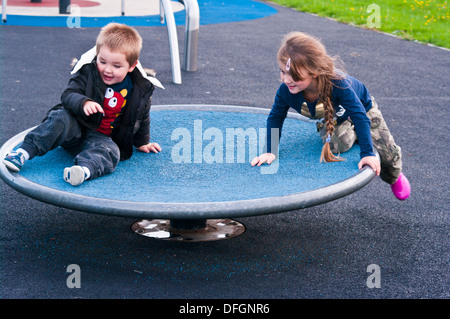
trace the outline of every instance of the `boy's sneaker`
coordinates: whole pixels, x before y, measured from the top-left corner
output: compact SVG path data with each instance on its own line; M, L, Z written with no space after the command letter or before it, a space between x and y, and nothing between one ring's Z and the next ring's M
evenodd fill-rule
M64 170L64 180L68 183L69 183L73 186L77 186L83 183L85 179L85 173L82 167L80 166L73 166L71 167L66 167Z
M400 200L404 200L410 196L411 189L409 181L403 173L401 173L399 177L395 183L391 185L391 189L394 195Z
M25 158L23 154L20 152L13 151L4 158L3 161L7 168L15 172L19 172L25 162Z

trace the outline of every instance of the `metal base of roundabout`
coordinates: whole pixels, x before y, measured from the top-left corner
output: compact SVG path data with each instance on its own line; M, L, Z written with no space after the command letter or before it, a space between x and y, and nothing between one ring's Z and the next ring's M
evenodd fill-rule
M227 239L241 235L245 230L245 226L237 221L230 219L211 219L205 220L201 219L197 220L176 220L154 219L149 220L144 219L134 222L131 228L134 232L140 235L160 240L175 241L179 242L183 241L190 242L201 242Z

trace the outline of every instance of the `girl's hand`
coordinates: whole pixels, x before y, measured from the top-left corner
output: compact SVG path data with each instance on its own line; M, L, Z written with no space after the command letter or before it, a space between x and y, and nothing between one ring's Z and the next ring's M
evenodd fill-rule
M152 152L157 153L161 151L161 148L159 144L157 143L148 143L150 144L143 145L138 148L138 150L145 153L149 153Z
M264 153L257 157L252 160L251 165L253 166L257 165L258 166L262 165L264 163L271 164L276 158L276 156L272 153Z
M377 176L380 175L381 168L379 160L374 156L367 156L362 158L358 165L358 168L361 169L366 165L370 166L376 174Z
M100 112L103 114L104 114L104 112L101 106L97 103L93 101L89 100L90 101L86 101L83 106L83 110L86 115L89 116L95 113Z

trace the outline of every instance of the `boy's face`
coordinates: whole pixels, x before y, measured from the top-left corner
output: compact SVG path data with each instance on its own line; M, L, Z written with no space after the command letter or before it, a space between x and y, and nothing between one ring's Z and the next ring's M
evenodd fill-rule
M123 81L128 72L132 72L137 63L137 62L133 65L130 66L126 59L125 54L120 52L113 52L106 46L102 46L99 51L97 55L97 68L100 75L103 81L107 85L112 85Z

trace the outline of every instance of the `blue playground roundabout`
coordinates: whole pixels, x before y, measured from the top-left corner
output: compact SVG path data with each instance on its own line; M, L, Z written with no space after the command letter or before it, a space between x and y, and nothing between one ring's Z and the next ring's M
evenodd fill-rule
M144 219L133 224L133 230L146 236L174 240L201 241L233 237L243 232L245 228L242 224L227 218L272 214L301 209L325 203L348 195L367 185L376 176L369 167L358 171L359 147L355 146L349 151L341 155L347 161L331 163L319 163L322 144L315 131L315 125L306 121L298 114L290 114L285 122L278 159L270 165L252 167L248 162L263 149L265 137L265 122L269 110L261 108L218 105L158 105L152 107L151 115L152 121L151 138L162 146L162 152L155 154L135 153L130 160L121 162L114 173L73 187L63 181L62 174L64 167L73 165L71 156L61 148L52 151L27 163L20 173L13 173L0 163L0 175L7 184L19 192L37 200L65 208L91 213ZM28 129L7 141L0 150L2 158L10 151L20 145Z

